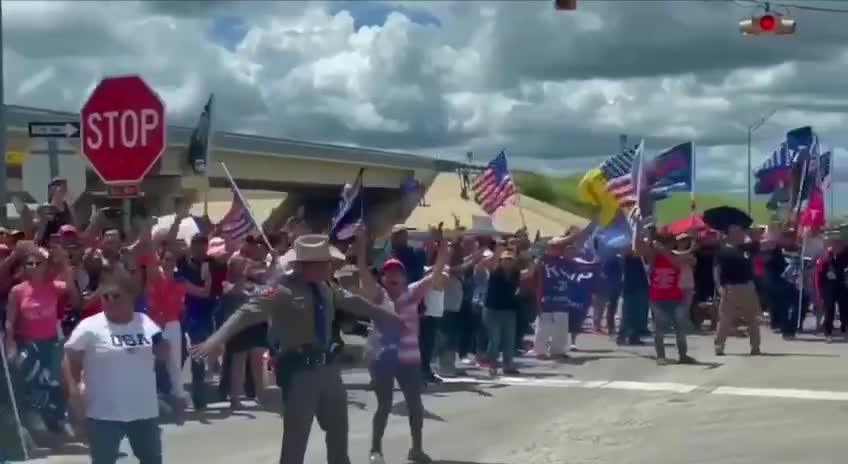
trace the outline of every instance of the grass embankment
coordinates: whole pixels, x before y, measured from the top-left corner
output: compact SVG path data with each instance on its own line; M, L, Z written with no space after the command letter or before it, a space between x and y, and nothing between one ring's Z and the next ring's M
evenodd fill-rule
M515 180L521 193L559 208L586 218L590 217L592 213L592 207L577 200L576 188L583 174L564 176L547 176L530 172L520 171L514 173ZM657 203L657 220L659 224L665 224L684 217L690 213L688 192L673 192L670 197ZM700 192L695 195L698 211L724 205L736 207L745 210L747 206L747 200L744 196L730 194L710 192ZM766 208L766 200L755 199L752 204L752 215L756 223L767 223L770 214Z

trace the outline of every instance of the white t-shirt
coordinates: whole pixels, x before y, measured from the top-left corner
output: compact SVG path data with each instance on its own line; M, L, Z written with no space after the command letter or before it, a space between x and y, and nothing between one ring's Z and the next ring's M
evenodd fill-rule
M83 352L83 375L85 408L87 417L94 419L126 422L159 417L159 412L154 365L153 345L161 338L161 329L145 314L135 313L132 322L125 324L117 324L108 321L103 312L82 320L74 330L65 344L66 349Z
M443 317L444 309L445 294L444 290L431 289L425 296L425 316L434 317Z

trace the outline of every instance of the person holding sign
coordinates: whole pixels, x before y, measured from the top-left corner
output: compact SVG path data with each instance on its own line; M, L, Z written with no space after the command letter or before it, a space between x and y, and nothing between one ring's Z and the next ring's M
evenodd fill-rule
M539 316L537 322L534 351L537 356L542 357L553 356L566 357L568 333L572 338L572 346L576 346L576 338L581 323L591 303L596 280L599 273L597 261L585 259L578 246L586 234L572 230L563 237L557 237L551 240L540 262L542 293Z
M669 363L665 353L664 337L666 328L672 323L675 332L680 364L695 364L695 359L687 355L687 330L689 318L688 308L685 304L684 293L680 286L681 280L681 268L694 265L695 261L690 249L681 252L671 251L675 244L674 237L667 235L657 236L655 241L637 234L633 250L649 264L649 296L654 322L654 341L658 365L665 365Z

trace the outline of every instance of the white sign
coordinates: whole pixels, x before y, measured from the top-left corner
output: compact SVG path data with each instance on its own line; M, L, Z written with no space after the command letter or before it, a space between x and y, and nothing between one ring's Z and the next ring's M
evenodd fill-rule
M48 201L48 185L52 178L50 170L50 162L49 157L36 149L35 153L30 153L26 158L22 167L22 188L27 192L39 203L44 203ZM72 204L86 191L86 171L87 163L80 155L59 154L57 158L58 175L67 179L68 187L67 201ZM70 144L59 144L62 151L68 150Z
M88 115L86 122L86 136L85 140L86 146L92 149L100 149L105 142L108 149L113 149L117 147L126 148L132 148L149 145L147 140L151 140L153 136L152 132L158 129L160 123L158 111L150 108L144 108L137 112L135 110L109 111L102 113L95 112ZM105 141L101 128L101 123L106 134ZM119 142L116 144L116 134Z

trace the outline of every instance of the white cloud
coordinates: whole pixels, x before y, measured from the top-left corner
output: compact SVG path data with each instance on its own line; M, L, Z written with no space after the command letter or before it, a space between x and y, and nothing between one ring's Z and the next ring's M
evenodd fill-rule
M106 74L141 73L166 101L172 123L193 124L210 92L216 93L221 128L259 134L358 144L462 158L469 149L480 159L505 147L519 166L555 171L584 170L617 149L619 132L647 138L653 151L693 138L699 147L699 185L708 190L745 187L745 128L775 107L781 110L754 134L755 166L790 128L811 123L845 159L848 99L841 84L848 59L848 33L840 19L821 14L795 15L805 32L789 39L737 37L734 22L748 11L728 4L672 2L583 2L576 13L555 12L547 2L397 2L398 10L374 21L351 4L347 12L337 4L282 2L118 2L4 1L6 96L10 103L77 111L97 81ZM218 40L210 36L215 20L223 15L239 18L245 36ZM439 22L415 23L416 12L426 12Z

